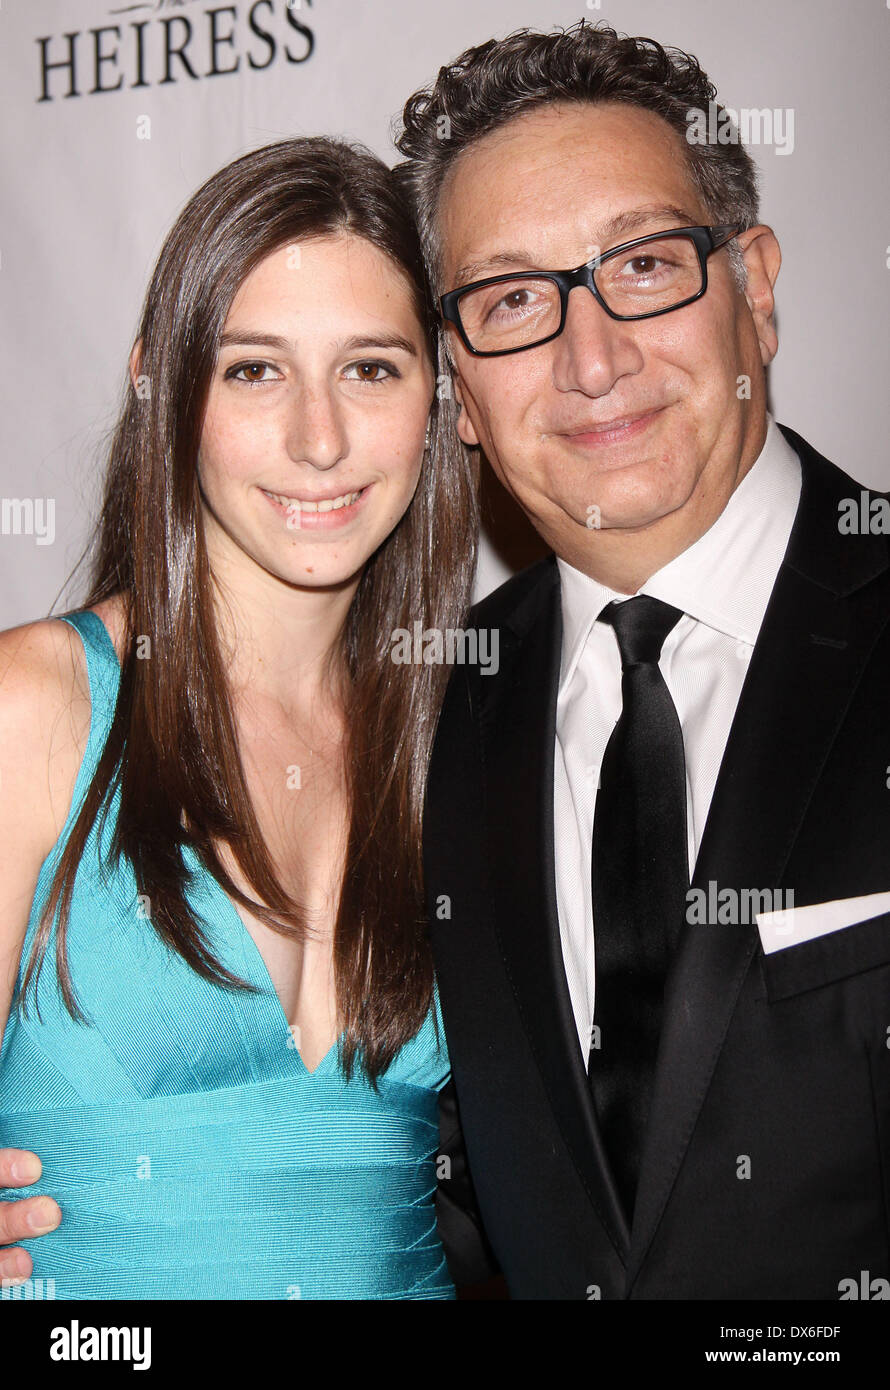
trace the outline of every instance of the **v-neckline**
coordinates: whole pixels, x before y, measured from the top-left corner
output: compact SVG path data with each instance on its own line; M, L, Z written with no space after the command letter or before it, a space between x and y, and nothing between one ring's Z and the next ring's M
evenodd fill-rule
M232 900L215 878L200 862L192 850L200 870L210 882L210 895L218 894L228 910L232 924L236 929L248 952L253 954L254 974L259 976L263 994L268 997L270 1007L277 1013L279 1023L287 1035L293 1037L292 1028L297 1026L289 1022L277 990L273 982L265 960L255 939L245 923ZM338 1049L343 1037L342 1032L335 1040L313 1069L308 1067L299 1048L295 1044L292 1049L308 1078L313 1078L326 1069L330 1058Z
M258 976L262 995L268 999L269 1006L278 1016L278 1025L283 1027L284 1033L293 1038L291 1028L299 1026L290 1024L265 960L256 941L250 932L232 900L212 874L204 867L194 849L189 845L184 850L190 852L195 864L195 871L209 881L208 897L218 895L240 940L245 943L248 954L253 953L254 975ZM298 1047L292 1048L306 1077L312 1078L329 1069L329 1060L338 1050L344 1036L341 1032L313 1069L308 1067ZM99 624L105 639L114 659L119 681L121 674L121 665L111 634L103 618L90 607L82 611L91 615Z

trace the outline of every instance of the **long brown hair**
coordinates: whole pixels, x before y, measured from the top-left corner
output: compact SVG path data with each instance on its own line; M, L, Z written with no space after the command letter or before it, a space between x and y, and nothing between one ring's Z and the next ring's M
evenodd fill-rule
M229 895L282 935L305 939L306 914L282 888L264 843L246 786L227 678L217 639L196 466L208 389L228 308L248 273L271 252L303 238L350 232L384 252L407 279L436 371L438 343L417 235L390 170L360 145L320 138L292 139L252 151L212 176L186 205L163 246L147 292L139 328L142 392L129 387L113 437L85 608L120 594L126 610L126 641L114 719L98 767L58 865L24 978L22 998L39 977L58 909L56 960L61 992L71 1015L86 1022L67 967L66 937L74 880L92 825L119 785L120 807L112 855L131 862L140 894L148 896L153 928L201 975L227 988L251 988L217 961L186 898L186 844ZM421 1024L431 1001L433 972L423 921L421 831L425 773L448 670L442 665L392 663L392 633L419 620L425 629L459 626L468 606L477 532L476 469L457 438L455 404L446 388L431 401L430 439L416 493L403 518L365 566L340 636L342 662L348 674L346 770L349 816L345 872L335 921L333 949L338 1015L344 1028L341 1058L348 1076L357 1061L374 1081ZM240 892L221 862L213 841L225 843L265 907ZM150 660L137 659L137 639L151 637Z

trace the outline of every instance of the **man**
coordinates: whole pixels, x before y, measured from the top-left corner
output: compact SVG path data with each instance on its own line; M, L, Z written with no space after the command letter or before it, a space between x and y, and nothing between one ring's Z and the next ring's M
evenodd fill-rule
M555 36L522 32L465 53L406 105L400 148L443 318L463 441L479 448L555 554L477 605L473 624L501 633L498 674L457 666L439 728L428 789L426 871L440 990L467 1158L487 1236L514 1298L838 1298L865 1277L874 1297L887 1296L890 1185L890 645L887 535L842 522L861 487L767 414L765 369L776 352L773 290L781 258L774 234L759 221L753 166L740 143L697 144L686 136L713 94L693 58L583 25ZM446 1181L441 1222L456 1252L466 1232Z

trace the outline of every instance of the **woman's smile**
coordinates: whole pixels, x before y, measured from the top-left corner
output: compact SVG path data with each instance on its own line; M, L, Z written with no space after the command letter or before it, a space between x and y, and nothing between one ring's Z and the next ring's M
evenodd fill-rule
M302 498L287 494L274 493L264 488L260 489L278 514L285 516L288 529L311 530L331 530L347 525L360 513L364 499L374 484L369 484L359 489L312 499Z

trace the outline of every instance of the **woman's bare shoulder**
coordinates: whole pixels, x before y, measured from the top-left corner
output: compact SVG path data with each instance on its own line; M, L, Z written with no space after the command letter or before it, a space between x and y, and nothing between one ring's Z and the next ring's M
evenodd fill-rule
M88 675L83 645L73 627L60 619L46 618L0 632L0 776L4 790L27 809L38 844L52 846L67 815L78 771L90 736L91 705ZM112 597L93 608L105 624L120 655L124 642L125 621L123 601Z
M89 690L78 636L67 624L55 619L28 623L0 632L0 1033L5 1021L40 868L56 841L70 809L77 774L89 734L90 712Z
M61 707L64 701L88 694L88 685L80 640L69 624L58 619L48 618L27 623L0 632L0 701L7 719L17 716L23 721L38 724L48 709Z
M72 627L58 619L43 619L0 632L0 1036L4 1028L40 869L57 839L70 808L78 770L89 734L90 714L89 688L82 645Z

